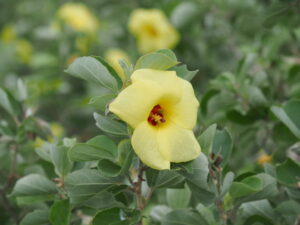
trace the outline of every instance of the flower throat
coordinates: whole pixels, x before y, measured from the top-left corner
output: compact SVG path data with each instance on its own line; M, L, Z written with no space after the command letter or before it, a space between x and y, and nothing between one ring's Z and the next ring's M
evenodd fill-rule
M154 106L150 113L148 117L148 121L152 126L156 126L162 123L165 123L166 121L163 114L163 111L160 105L155 105L157 106Z

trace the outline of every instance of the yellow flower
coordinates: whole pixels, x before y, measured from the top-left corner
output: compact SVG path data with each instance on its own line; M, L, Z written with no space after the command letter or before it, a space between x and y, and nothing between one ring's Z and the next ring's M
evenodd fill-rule
M8 43L14 41L16 37L15 32L12 26L5 26L1 33L1 38L3 41Z
M97 19L89 10L85 5L78 3L65 3L58 11L58 17L71 27L73 29L76 31L81 32L85 32L89 33L94 32L98 29L99 23Z
M96 38L95 35L83 35L85 36L77 37L75 43L76 47L82 54L86 54L90 51L92 43L94 42Z
M16 41L16 47L17 55L19 58L21 62L25 63L29 63L31 61L32 55L32 46L30 42L24 39L20 39Z
M119 63L119 60L123 59L124 60L129 64L130 62L128 55L123 51L119 49L109 49L105 54L105 58L109 64L113 67L118 74L120 78L124 81L125 79L126 78L123 70Z
M53 143L54 143L55 139L63 137L64 129L60 124L56 123L51 123L50 126L50 128L52 136L50 134L47 138L48 142ZM39 137L37 137L34 142L34 146L35 148L39 148L46 144L47 142Z
M64 132L64 128L58 123L51 123L50 126L51 132L54 137L60 137L62 136Z
M132 33L137 39L138 43L138 47L141 53L146 53L157 50L165 48L173 48L178 43L179 39L179 34L174 28L168 21L166 17L161 10L153 9L148 10L146 9L135 9L132 13L129 19L129 29Z
M264 165L266 163L270 163L272 160L272 156L265 153L262 154L258 157L256 161L257 161L257 164L262 165Z
M156 169L161 170L170 168L170 162L182 162L189 161L196 158L200 154L201 149L194 135L192 130L196 123L197 115L199 104L196 98L191 84L177 76L175 71L164 71L149 69L138 69L131 75L132 84L123 90L109 106L110 111L114 113L134 128L132 139L132 145L136 153L145 164Z

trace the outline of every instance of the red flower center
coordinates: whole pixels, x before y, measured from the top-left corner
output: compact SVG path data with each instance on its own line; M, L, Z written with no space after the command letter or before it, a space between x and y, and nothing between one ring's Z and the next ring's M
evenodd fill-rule
M155 105L157 106L154 106L150 113L148 117L148 121L151 125L156 126L161 123L167 122L166 121L164 117L163 112L163 111L160 105Z

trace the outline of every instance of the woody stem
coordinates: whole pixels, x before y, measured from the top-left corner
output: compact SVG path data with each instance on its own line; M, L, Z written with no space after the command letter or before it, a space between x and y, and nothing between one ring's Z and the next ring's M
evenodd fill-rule
M137 208L141 211L143 211L145 204L144 199L142 195L142 183L144 179L143 178L143 173L145 169L145 167L141 161L140 160L140 165L138 171L138 179L136 183L135 181L135 188L134 186L135 191L137 204ZM138 225L142 225L142 217L138 223Z

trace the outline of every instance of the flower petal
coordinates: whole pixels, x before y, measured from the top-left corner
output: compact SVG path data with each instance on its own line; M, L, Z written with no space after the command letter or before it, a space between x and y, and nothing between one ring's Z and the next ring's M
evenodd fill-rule
M149 114L154 106L158 104L159 100L161 99L165 92L158 86L154 83L150 81L140 81L142 82L137 82L125 88L109 106L109 110L117 115L131 126L134 128L140 123L147 120Z
M147 26L152 26L155 28L159 29L160 27L164 28L165 25L168 24L167 18L165 16L162 12L162 11L155 9L148 10L142 9L135 9L130 16L128 25L131 32L136 35L140 35L140 34L144 33Z
M195 137L192 130L182 128L172 123L170 123L165 126L159 129L158 134L158 143L160 151L164 158L172 162L184 162L192 160L198 157L201 151L200 146Z
M170 162L163 158L158 148L157 138L158 130L150 125L146 121L142 123L134 130L134 132L132 138L132 145L134 150L138 156L142 161L144 163L150 167L156 169L160 170L169 169L170 167Z
M150 69L139 69L134 72L131 77L133 83L140 81L151 81L155 83L163 89L165 93L164 97L161 100L160 104L167 105L174 104L178 102L181 98L183 86L181 79L177 76L175 71L166 71Z
M197 114L199 106L199 102L195 96L194 91L192 86L189 82L182 79L181 78L183 85L183 91L181 100L176 104L166 108L168 117L172 122L177 124L177 125L187 129L192 129L195 127L197 119Z

